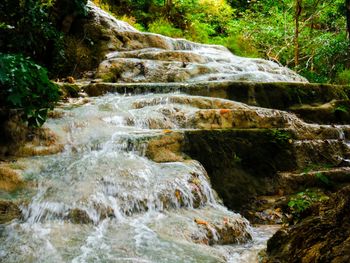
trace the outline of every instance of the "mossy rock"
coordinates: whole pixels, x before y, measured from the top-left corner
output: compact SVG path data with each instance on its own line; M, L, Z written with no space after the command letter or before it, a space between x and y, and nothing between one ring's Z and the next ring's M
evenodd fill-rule
M72 223L77 224L88 224L93 222L88 215L86 211L76 208L69 211L68 218Z
M80 86L76 84L66 83L56 83L58 84L60 89L62 99L63 98L78 98L79 96L79 92L81 91L81 87Z
M328 201L317 204L310 208L312 213L301 217L299 222L295 225L280 230L268 241L267 252L268 258L263 262L303 262L307 263L316 262L326 262L343 263L350 261L350 193L350 187L347 186L332 195Z
M296 105L290 108L291 111L302 117L305 121L326 124L346 124L350 122L350 100L335 100L324 104L316 104L309 105L311 104Z

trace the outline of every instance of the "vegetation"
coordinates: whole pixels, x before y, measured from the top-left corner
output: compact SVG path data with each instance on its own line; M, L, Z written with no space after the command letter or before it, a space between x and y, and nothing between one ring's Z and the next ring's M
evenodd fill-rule
M49 80L46 69L38 65L21 55L0 54L0 106L8 109L19 110L23 120L27 121L30 126L41 126L44 122L47 116L48 110L53 108L54 104L59 98L58 87Z
M292 141L292 135L289 131L277 129L272 129L269 131L270 137L271 135L272 141L273 141L280 144L284 144L291 143Z
M246 1L238 0L93 0L98 4L139 29L176 37L181 37L200 42L225 45L235 54L252 57L264 57L295 69L311 81L320 82L336 82L344 85L350 82L349 40L350 16L349 0L283 0L279 1L265 0ZM30 72L40 65L47 68L49 77L63 76L85 69L84 63L89 65L93 63L94 57L89 48L81 45L82 41L75 36L69 34L74 18L85 15L86 0L41 0L5 0L0 2L0 47L3 74L11 72L20 76L25 76L34 82L22 87L16 86L25 84L18 80L14 81L11 76L1 77L2 92L6 92L6 99L3 98L1 107L24 108L26 120L32 124L39 125L46 114L41 110L52 107L51 103L56 97L55 91L47 105L35 104L33 99L41 100L55 89L47 81L45 68L41 68L38 72ZM32 90L34 95L25 102L24 99L28 90ZM18 61L22 68L16 67L10 63ZM33 92L34 83L38 79L38 89ZM41 89L47 84L47 92ZM14 55L19 53L24 56Z
M31 0L3 0L0 4L0 52L5 53L20 53L31 58L37 63L50 69L53 74L56 69L55 66L60 64L65 59L64 48L64 35L62 31L66 30L62 24L66 16L72 13L82 14L84 11L83 6L85 1L81 0L70 1L66 0L45 0L41 1Z
M54 104L59 99L58 88L49 80L47 68L51 77L58 75L66 59L64 49L64 34L67 30L67 22L64 20L69 16L76 16L85 13L85 0L76 0L72 1L64 0L45 0L41 1L31 0L2 0L0 6L0 110L5 111L16 110L30 126L41 126L44 122L46 118L48 110L53 108Z
M324 201L329 199L329 197L322 192L318 190L316 190L306 189L305 191L297 193L291 197L289 202L288 205L289 208L293 217L295 223L298 221L302 213L312 206L313 204Z
M350 19L350 8L349 0L283 0L279 1L267 0L246 1L240 0L141 0L134 1L128 0L94 0L99 5L140 29L175 37L182 37L199 42L225 45L235 54L252 57L263 57L277 62L292 68L313 82L336 82L342 84L350 83L349 70L350 65L349 56L349 45L347 23Z

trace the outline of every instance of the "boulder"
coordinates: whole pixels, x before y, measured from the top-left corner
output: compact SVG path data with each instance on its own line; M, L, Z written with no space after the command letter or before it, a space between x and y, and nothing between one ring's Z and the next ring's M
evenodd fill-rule
M302 218L300 222L295 225L280 230L268 241L267 254L268 258L266 262L286 262L290 263L297 262L309 263L320 262L326 262L341 263L350 262L350 186L347 186L332 195L330 199L324 203L319 204L312 208L313 213L305 218Z
M19 189L24 186L24 182L20 176L15 170L11 169L8 165L0 164L0 190L2 191L9 192L13 192Z
M205 235L193 235L192 239L195 243L199 243L209 245L226 245L235 244L241 242L245 242L252 238L249 232L246 231L247 221L243 220L239 221L235 219L227 217L223 217L221 220L207 221L199 218L195 218L194 221L202 233L204 231Z

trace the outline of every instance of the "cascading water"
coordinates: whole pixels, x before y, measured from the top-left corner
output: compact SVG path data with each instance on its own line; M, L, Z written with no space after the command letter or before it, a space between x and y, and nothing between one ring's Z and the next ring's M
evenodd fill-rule
M232 54L228 49L222 46L201 44L192 42L184 39L176 39L156 34L141 32L124 22L116 19L112 16L97 7L89 0L88 5L89 13L95 25L101 26L106 30L108 29L115 39L107 44L106 58L100 65L98 69L97 75L102 78L114 82L154 82L187 82L228 80L241 81L270 82L307 82L307 80L291 70L272 61L240 57Z
M59 154L48 156L25 158L19 161L25 168L24 177L33 184L33 189L21 192L22 198L28 198L21 207L23 218L1 226L0 247L0 257L2 262L256 262L258 251L263 248L266 241L274 232L274 228L252 228L247 221L238 214L229 211L221 204L211 186L205 170L198 161L190 160L179 162L156 163L145 157L145 150L149 139L165 134L161 127L154 124L164 122L172 129L192 129L192 125L183 120L193 115L197 107L178 103L181 98L191 99L191 96L163 95L123 96L115 94L111 94L98 98L92 98L88 104L78 107L64 106L60 109L65 117L58 119L50 119L46 125L57 133L65 145L65 150ZM185 114L179 120L175 117L180 108Z

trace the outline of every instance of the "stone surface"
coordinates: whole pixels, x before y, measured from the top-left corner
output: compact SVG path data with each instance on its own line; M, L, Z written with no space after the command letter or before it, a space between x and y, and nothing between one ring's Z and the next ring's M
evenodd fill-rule
M306 263L317 262L326 262L343 263L350 261L350 186L348 186L333 194L332 198L325 203L317 206L312 210L314 211L312 215L302 219L298 224L279 231L269 240L267 250L268 260L265 262L302 262Z
M19 219L21 216L21 212L18 206L13 202L6 200L1 200L0 198L0 224L4 224L13 220L14 219Z
M192 158L201 162L206 169L210 177L213 187L224 201L225 205L232 209L238 209L251 198L259 194L274 193L277 181L275 175L277 171L284 170L292 170L296 169L296 163L293 157L293 152L292 145L287 142L279 142L275 140L269 130L258 129L242 130L207 130L189 131L185 133L184 152Z
M19 189L24 186L24 182L20 175L13 169L8 166L10 165L4 164L0 164L0 191L11 192L15 191Z
M184 160L183 155L181 151L183 140L183 136L181 133L169 132L168 135L165 129L165 135L151 140L147 142L146 156L152 160L156 162L175 162Z
M194 219L194 221L197 225L200 230L205 232L205 236L192 236L192 239L194 242L208 245L226 245L235 244L240 242L244 242L252 238L249 232L243 231L246 227L247 222L243 221L240 222L234 219L230 219L229 217L224 217L221 221L215 220L217 221L208 221L197 218Z

